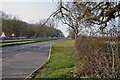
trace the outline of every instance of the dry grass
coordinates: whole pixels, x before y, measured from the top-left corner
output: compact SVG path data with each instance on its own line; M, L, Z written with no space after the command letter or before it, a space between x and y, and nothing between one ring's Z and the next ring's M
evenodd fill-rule
M111 44L111 40L115 42L118 42L118 39L116 38L100 37L102 38L88 37L80 37L77 41L76 39L75 46L75 54L74 54L76 61L76 66L74 72L74 76L77 77L81 78L81 77L98 78L120 78L120 54L119 56L120 43L118 44L119 43L114 44ZM106 43L107 40L110 43Z

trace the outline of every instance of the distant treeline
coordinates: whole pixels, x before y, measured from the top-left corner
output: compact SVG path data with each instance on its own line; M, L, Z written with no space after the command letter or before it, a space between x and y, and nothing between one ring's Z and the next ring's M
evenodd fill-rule
M16 38L20 37L33 38L37 38L52 37L64 37L63 33L58 29L55 28L55 24L53 20L52 22L52 20L47 23L48 24L42 25L42 22L37 23L33 24L28 23L18 19L17 17L13 16L13 17L5 13L0 11L1 14L2 12L2 16L0 17L2 21L2 32L4 32L7 38L8 37L12 37L12 35L10 34L14 33L14 37L18 37ZM1 32L0 34L2 34Z

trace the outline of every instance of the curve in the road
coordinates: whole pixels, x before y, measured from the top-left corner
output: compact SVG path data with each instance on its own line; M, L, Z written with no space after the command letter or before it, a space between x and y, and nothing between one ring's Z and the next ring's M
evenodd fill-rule
M5 78L26 78L26 76L27 76L32 72L35 70L45 62L46 62L46 61L48 57L50 47L53 43L61 41L62 40L56 40L54 41L42 42L29 44L21 45L7 47L3 47L2 50L3 51L2 54L3 58L2 59L2 77Z

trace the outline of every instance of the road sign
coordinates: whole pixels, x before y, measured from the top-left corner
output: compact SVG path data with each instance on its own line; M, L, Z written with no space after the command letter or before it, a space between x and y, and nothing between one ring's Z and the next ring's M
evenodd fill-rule
M1 35L1 37L6 37L5 33L3 32Z
M15 36L13 32L11 35L13 38Z

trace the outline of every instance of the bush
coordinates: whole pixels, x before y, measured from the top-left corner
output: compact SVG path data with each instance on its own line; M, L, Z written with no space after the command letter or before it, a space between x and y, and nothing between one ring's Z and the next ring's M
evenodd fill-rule
M83 36L81 37L75 41L75 54L74 54L76 61L76 66L74 72L75 77L79 77L79 78L83 77L96 78L120 78L120 57L118 52L120 48L120 44L110 42L108 37L98 37L100 38L92 37L85 37ZM116 41L116 39L113 40Z

